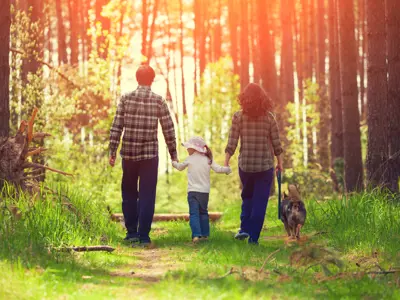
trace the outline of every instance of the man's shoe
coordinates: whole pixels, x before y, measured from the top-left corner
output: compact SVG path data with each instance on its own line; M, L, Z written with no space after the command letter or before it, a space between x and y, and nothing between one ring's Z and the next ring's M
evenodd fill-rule
M127 233L125 239L124 237L124 241L136 243L137 242L139 242L139 238L138 234L134 233Z
M143 240L139 241L139 243L133 244L132 247L137 248L135 247L146 248L150 248L152 244L151 241L152 240Z
M205 242L209 241L208 240L208 237L206 236L202 236L201 238L200 236L200 241Z
M255 241L250 238L249 237L248 244L251 245L259 245L258 241Z
M245 232L240 230L235 236L235 239L240 240L246 240L244 239L249 238L249 234Z
M200 241L200 238L198 237L194 237L192 240L193 243L196 244Z

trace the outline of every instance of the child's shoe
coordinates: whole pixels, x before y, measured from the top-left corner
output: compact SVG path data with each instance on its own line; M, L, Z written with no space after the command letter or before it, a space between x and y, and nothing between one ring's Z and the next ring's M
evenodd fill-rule
M193 243L195 244L199 243L200 239L199 237L194 237L192 240Z
M235 239L240 240L244 240L249 237L249 234L241 230L239 230L239 232L235 235Z

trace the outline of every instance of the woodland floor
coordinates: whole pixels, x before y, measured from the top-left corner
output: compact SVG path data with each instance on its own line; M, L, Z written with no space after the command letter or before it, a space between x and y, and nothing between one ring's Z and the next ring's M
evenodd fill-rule
M375 265L388 269L388 261L378 253L363 253L358 251L342 253L337 250L337 258L344 263L342 269L331 265L326 273L319 263L325 259L321 256L303 265L290 264L290 258L296 250L300 253L308 253L312 247L326 248L329 241L329 235L312 233L305 228L305 234L309 236L300 243L284 243L283 225L276 220L274 208L269 213L259 246L251 246L244 242L234 240L233 236L237 228L239 212L237 208L227 209L222 219L212 227L210 241L194 245L190 241L190 228L187 222L154 223L152 234L154 245L148 249L134 248L117 240L115 244L116 250L112 253L73 253L68 260L62 259L26 267L16 263L11 264L5 260L0 261L0 299L201 299L400 299L400 278L398 274L367 274L361 271L379 271ZM264 268L260 270L266 258L268 258ZM121 239L124 233L121 227Z

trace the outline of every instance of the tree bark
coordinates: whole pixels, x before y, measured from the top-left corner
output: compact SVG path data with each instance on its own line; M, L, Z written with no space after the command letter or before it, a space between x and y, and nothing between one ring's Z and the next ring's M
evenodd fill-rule
M160 0L154 0L152 16L152 22L150 28L150 33L149 40L147 45L147 49L146 56L149 63L153 55L153 42L155 31L155 26L158 13L159 1Z
M240 17L240 85L242 90L248 85L250 80L249 75L249 65L250 61L249 54L249 42L248 19L248 1L240 1L240 8L241 12Z
M262 85L274 101L278 100L277 99L277 75L275 61L275 54L273 50L274 46L272 37L270 33L268 9L266 1L262 0L257 0L258 18L259 46L261 54L260 56L261 70L261 77Z
M344 152L345 178L346 191L352 191L361 190L363 185L363 170L361 154L360 115L359 117L358 102L357 73L357 58L355 38L354 6L353 1L343 0L338 0L339 44L340 67L341 85L341 94L343 106L343 130Z
M366 27L365 5L365 0L359 0L358 2L359 20L358 24L359 30L358 28L359 33L358 35L359 51L360 53L358 63L358 67L360 79L360 88L359 92L360 96L361 114L361 120L366 120L366 108L365 85L365 61L367 40Z
M78 13L77 0L68 0L69 19L70 25L70 49L71 53L70 58L70 64L73 66L77 66L79 61L78 60L79 54L78 33Z
M387 135L388 131L387 104L387 74L386 51L385 4L380 0L366 0L367 6L368 46L368 74L367 107L368 114L367 118L368 124L368 136L367 159L366 165L367 169L367 182L372 187L385 186L387 181L386 170L386 165L388 158L388 142Z
M238 27L237 1L235 0L228 0L229 25L230 37L230 54L232 58L234 74L239 74L238 53L238 43L237 39Z
M200 2L199 7L200 5L200 9L199 24L200 25L199 32L199 59L200 77L202 76L205 70L207 61L206 60L206 46L207 30L206 26L207 22L208 0L199 0Z
M10 128L9 123L10 118L9 101L9 77L10 73L9 60L10 32L11 17L10 8L10 0L2 0L0 3L0 146L4 140L5 142L4 138L8 137Z
M184 31L183 16L183 0L180 0L179 4L180 18L180 58L181 78L182 100L183 114L185 119L187 115L186 101L185 96L185 86L184 65L184 43L183 38L184 40L184 36L183 29Z
M295 91L294 86L294 72L293 61L294 57L293 50L293 20L294 0L281 0L281 9L282 35L281 58L281 69L280 80L281 84L280 90L281 100L284 106L289 102L294 102L294 95Z
M327 94L327 88L325 83L326 77L325 63L326 55L326 47L325 42L326 38L325 21L325 14L326 12L324 0L317 0L317 19L318 23L317 30L318 34L317 37L318 45L317 68L317 80L319 87L319 105L318 103L320 118L318 133L318 160L322 167L323 171L328 171L330 166L329 159L329 148L328 144L329 128L329 104Z
M336 160L344 157L343 142L343 131L342 108L340 81L340 74L339 55L338 48L339 44L338 40L337 11L336 0L329 0L329 92L331 115L331 166L333 167Z
M397 0L386 0L387 35L387 54L388 70L388 88L389 130L388 134L389 138L389 155L390 159L389 163L390 185L390 190L398 192L399 190L398 182L400 174L400 83L400 57L399 53L400 45L400 2Z

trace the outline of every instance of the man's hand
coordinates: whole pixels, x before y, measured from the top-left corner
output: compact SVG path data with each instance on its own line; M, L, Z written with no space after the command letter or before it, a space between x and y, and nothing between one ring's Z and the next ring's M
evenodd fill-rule
M172 159L171 157L172 162L174 162L178 163L179 161L177 157L173 157Z
M110 166L113 167L115 166L116 157L112 156L110 156L109 161Z

